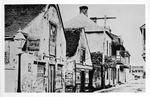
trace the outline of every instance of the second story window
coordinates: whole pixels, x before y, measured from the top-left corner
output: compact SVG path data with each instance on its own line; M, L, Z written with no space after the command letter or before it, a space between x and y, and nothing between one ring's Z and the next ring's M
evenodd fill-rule
M56 47L56 26L50 23L49 28L49 53L50 55L54 55L55 57L56 53L56 49L55 51Z
M85 62L85 49L81 49L80 52L80 61L81 63Z

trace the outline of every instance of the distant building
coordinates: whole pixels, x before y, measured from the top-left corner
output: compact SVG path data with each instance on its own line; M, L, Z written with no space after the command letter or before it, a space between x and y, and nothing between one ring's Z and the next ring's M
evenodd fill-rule
M130 54L125 48L123 44L123 41L121 37L111 33L112 37L113 37L112 48L112 57L115 62L117 66L116 65L117 70L116 68L117 72L116 75L116 79L117 83L121 83L119 82L123 83L129 80L130 70Z
M140 28L142 36L142 42L143 48L143 52L142 56L145 61L146 61L146 46L145 48L146 44L146 33L145 24L143 24Z
M136 78L140 78L144 76L144 67L142 66L132 66L132 75Z

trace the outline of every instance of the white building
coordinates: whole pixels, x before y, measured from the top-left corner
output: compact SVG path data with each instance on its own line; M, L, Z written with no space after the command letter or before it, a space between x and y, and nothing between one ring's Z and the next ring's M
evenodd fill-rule
M26 39L26 42L22 50L21 59L21 84L19 85L21 88L21 92L63 92L65 89L65 85L64 78L65 80L64 72L65 74L66 56L66 42L64 34L64 29L59 8L59 5L50 4L40 9L41 11L37 10L35 10L40 12L32 19L28 15L28 13L24 13L26 12L21 9L20 14L25 14L21 22L19 19L22 17L17 18L18 20L16 23L9 27L17 30L21 27L22 27L22 32ZM5 57L8 58L9 62L9 65L14 65L13 69L15 73L11 73L12 71L13 70L7 68L7 64L5 64L5 71L6 73L5 78L5 82L6 92L17 92L18 82L18 59L16 49L14 43L15 45L13 38L16 32L13 32L9 31L7 27L4 29L7 29L5 33L5 52L6 56L9 51L9 55ZM12 7L14 6L19 10L18 8L35 8L37 9L41 6L37 7L35 7L39 5L13 5ZM28 11L31 10L34 14L34 9L28 9ZM20 24L23 24L24 26L19 25L18 22L19 20ZM30 22L28 21L26 20L30 20Z

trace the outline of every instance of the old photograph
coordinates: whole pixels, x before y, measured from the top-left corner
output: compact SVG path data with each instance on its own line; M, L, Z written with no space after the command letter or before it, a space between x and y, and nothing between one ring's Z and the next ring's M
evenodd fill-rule
M7 93L119 93L146 93L146 63L146 31L145 4L55 4L51 4L4 4L4 47L5 45L4 54L4 73L5 71L4 80L4 92Z

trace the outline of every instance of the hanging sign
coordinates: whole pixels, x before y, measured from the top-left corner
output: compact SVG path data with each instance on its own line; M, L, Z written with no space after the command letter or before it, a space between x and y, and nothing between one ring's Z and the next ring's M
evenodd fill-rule
M31 35L28 39L28 51L39 51L40 42L40 38L38 37L32 36L31 38Z

